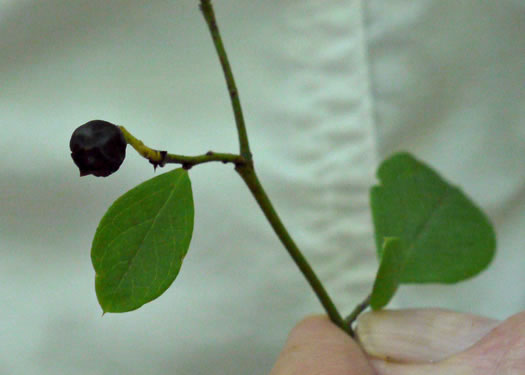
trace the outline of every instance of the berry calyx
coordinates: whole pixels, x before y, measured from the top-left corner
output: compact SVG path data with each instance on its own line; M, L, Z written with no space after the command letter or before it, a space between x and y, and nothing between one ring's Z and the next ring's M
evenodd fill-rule
M81 177L91 174L98 177L106 177L118 170L124 159L127 143L119 127L106 121L100 120L94 120L86 123L77 128L72 134L70 142L71 157L79 169Z

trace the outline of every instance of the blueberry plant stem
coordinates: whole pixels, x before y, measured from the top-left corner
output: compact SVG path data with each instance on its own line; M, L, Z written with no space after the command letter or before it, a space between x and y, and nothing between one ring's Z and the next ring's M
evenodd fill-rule
M223 70L234 113L238 133L240 149L240 155L244 160L240 163L236 163L236 170L246 184L278 237L314 291L331 320L342 329L354 336L351 326L346 324L326 290L310 265L297 246L280 219L269 198L262 186L255 172L254 165L251 154L241 105L234 78L216 21L213 8L210 0L200 0L200 8L207 24Z
M165 151L160 151L149 147L130 133L124 126L119 126L127 143L133 147L139 154L150 161L154 165L163 166L169 163L181 164L185 169L189 169L195 165L210 162L217 162L237 164L244 162L244 158L240 155L225 153L220 153L209 151L203 155L191 156L180 155L168 153Z
M369 294L362 302L355 307L353 311L349 314L347 318L345 318L345 325L350 328L357 318L365 309L369 307L370 303L371 294Z
M249 143L242 110L239 95L231 68L220 34L215 17L214 11L210 0L200 0L200 8L207 24L223 70L227 85L233 109L238 134L240 149L240 155L249 161L253 158L250 150Z
M329 295L321 282L310 265L297 246L280 219L257 176L252 162L236 165L236 170L248 187L256 201L278 237L312 288L331 320L341 328L353 336L353 332L351 327L345 323Z

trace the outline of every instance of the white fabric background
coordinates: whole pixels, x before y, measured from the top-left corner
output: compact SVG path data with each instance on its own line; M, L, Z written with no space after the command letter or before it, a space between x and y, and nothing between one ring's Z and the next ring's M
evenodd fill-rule
M94 291L89 249L96 224L111 202L128 189L154 175L150 166L131 150L119 172L109 178L80 177L69 156L68 143L74 127L96 118L124 125L151 146L183 154L200 154L210 149L235 153L237 139L233 118L217 58L195 0L141 2L134 0L62 1L0 0L0 255L0 374L167 374L266 374L292 325L304 315L322 309L262 216L245 187L229 166L205 165L191 170L196 206L196 224L192 244L178 279L162 297L132 313L100 315ZM525 90L525 7L522 2L507 0L492 2L372 0L243 1L218 0L214 6L236 76L259 174L284 221L328 287L342 311L346 314L369 290L376 265L368 204L368 189L379 161L398 149L410 150L463 188L486 210L497 226L499 252L491 268L473 280L453 286L403 286L392 306L441 306L502 318L525 308L523 242L520 235L525 227Z

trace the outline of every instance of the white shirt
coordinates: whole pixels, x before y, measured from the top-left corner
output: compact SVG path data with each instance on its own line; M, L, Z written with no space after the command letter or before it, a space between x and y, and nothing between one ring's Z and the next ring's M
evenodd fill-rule
M110 178L79 177L66 148L73 129L94 118L124 125L149 146L191 156L209 151L237 152L237 137L222 73L196 0L165 2L116 1L40 2L28 0L0 2L0 116L2 156L0 169L2 252L0 292L0 373L19 374L73 373L78 374L267 374L290 328L305 314L323 312L317 300L262 216L245 186L229 165L201 165L191 170L196 212L193 240L179 277L163 296L132 313L100 315L93 288L93 273L89 257L90 243L99 219L112 201L132 187L154 175L149 164L128 148L127 162ZM525 97L524 93L525 5L511 0L476 4L453 1L352 0L243 2L222 0L215 2L217 17L238 84L258 174L289 231L321 277L342 313L347 314L369 292L377 265L367 194L379 162L396 150L407 150L436 168L446 178L462 187L490 215L498 234L498 254L489 270L472 280L452 286L402 286L391 307L439 306L502 318L525 308L523 242L520 233L525 226Z

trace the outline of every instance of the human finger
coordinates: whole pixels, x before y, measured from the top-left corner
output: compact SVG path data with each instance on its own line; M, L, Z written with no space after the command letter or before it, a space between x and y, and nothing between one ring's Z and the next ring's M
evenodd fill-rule
M486 375L506 375L525 374L525 311L511 317L494 328L479 341L465 350L440 361L429 363L398 363L380 359L370 360L377 375L475 375L481 374Z
M354 340L334 324L325 316L312 316L303 320L292 330L282 351L270 375L293 375L316 374L339 375L375 375L372 370L363 352Z
M365 352L371 356L395 362L424 362L441 360L466 349L478 341L500 323L495 320L470 314L459 313L441 309L407 309L405 310L386 310L364 314L359 317L356 331L358 339Z

